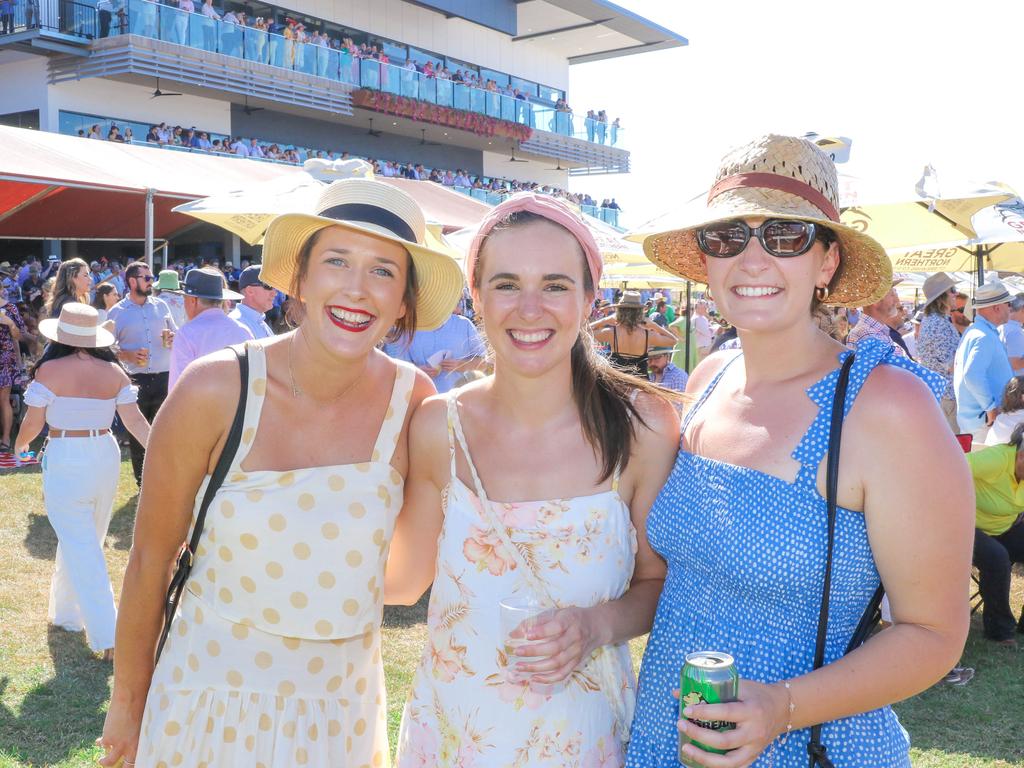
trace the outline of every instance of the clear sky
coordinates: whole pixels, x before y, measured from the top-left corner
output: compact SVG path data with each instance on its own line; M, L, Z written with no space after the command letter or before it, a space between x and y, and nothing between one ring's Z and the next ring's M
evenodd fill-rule
M632 154L632 174L573 178L571 189L619 200L626 226L635 226L709 188L722 153L733 146L762 133L841 135L853 139L851 158L841 171L886 185L906 185L908 197L927 162L934 164L944 187L956 181L1003 181L1024 194L1024 66L1024 4L1018 0L925 1L917 0L808 1L720 0L685 2L679 0L617 0L618 4L689 38L690 46L572 67L568 100L578 116L603 107L611 119L620 115Z

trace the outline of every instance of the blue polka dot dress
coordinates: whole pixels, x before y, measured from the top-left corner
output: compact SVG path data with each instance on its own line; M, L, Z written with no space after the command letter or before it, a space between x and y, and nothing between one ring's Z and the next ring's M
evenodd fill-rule
M816 488L817 468L826 454L832 403L839 372L838 367L806 391L820 411L792 456L802 464L794 483L764 473L680 451L674 469L651 510L647 529L650 544L668 563L667 576L641 668L637 705L626 764L630 768L678 768L678 702L672 697L686 653L704 650L724 651L734 656L740 677L770 683L812 671L827 545L827 504ZM870 549L863 514L839 508L837 514L833 576L825 664L840 659L880 579ZM889 706L824 725L821 738L836 768L909 768L909 738ZM945 386L940 377L893 353L891 345L868 339L860 345L852 369L845 406L847 414L870 372L882 362L909 370L923 378L938 398ZM774 768L807 768L810 730L794 731L784 745L776 741ZM683 430L708 397L737 356L720 371L688 414ZM752 765L769 768L768 750Z

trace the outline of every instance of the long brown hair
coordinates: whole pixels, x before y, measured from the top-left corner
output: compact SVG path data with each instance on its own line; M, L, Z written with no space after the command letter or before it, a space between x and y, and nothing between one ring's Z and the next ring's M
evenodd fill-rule
M59 317L60 310L66 303L80 300L74 285L74 280L79 274L82 269L89 271L89 265L83 260L79 258L72 258L62 263L58 269L52 294L45 308L47 317Z
M584 324L571 350L572 391L584 436L600 457L602 467L600 481L605 481L618 469L625 470L632 452L637 423L648 427L634 403L634 392L638 390L666 400L671 400L661 388L618 370L596 353L594 339L588 327ZM542 221L561 227L559 224L532 212L511 212L508 217L495 225L480 247L480 260L474 272L474 289L479 293L482 277L482 265L488 241L494 234ZM580 260L583 265L584 291L593 296L595 287L581 247L577 246Z

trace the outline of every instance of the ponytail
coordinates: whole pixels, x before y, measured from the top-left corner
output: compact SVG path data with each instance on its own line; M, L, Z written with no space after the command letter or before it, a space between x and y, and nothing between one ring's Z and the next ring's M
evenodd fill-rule
M1024 423L1019 423L1014 429L1012 433L1008 444L1014 446L1019 451L1021 450L1023 441L1024 443Z

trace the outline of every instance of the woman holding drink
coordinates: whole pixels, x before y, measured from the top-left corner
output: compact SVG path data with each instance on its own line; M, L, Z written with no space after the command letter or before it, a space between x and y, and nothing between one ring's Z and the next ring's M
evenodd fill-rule
M429 637L404 714L397 759L399 766L565 766L568 756L584 765L622 765L634 687L627 640L648 630L665 568L646 543L646 512L666 477L675 454L678 423L673 407L650 385L618 371L596 356L586 322L602 270L597 246L582 220L554 198L525 193L508 198L485 218L469 250L466 275L494 357L494 375L423 403L410 428L411 465L408 494L396 529L384 587L387 602L414 603L433 581L428 616Z
M743 351L711 355L690 376L689 391L699 398L686 415L677 465L649 514L650 545L668 562L668 572L642 669L627 765L636 768L685 764L721 768L748 766L807 767L811 725L823 724L820 741L835 768L909 768L908 738L889 706L934 684L957 662L966 636L973 500L970 472L936 402L945 385L932 373L892 353L891 345L861 343L850 368L838 476L831 587L824 644L824 666L814 669L827 556L826 454L840 367L852 353L818 329L811 314L820 303L863 307L891 289L891 265L882 247L868 236L839 224L835 165L818 147L803 139L767 135L725 156L701 219L685 227L646 238L645 251L656 264L681 277L707 283L723 316L738 329ZM681 706L673 696L686 655L707 650L731 655L740 679L737 702L705 705L692 696ZM893 625L844 656L857 625L881 580L891 603ZM691 740L721 752L702 751Z
M350 178L325 187L312 213L279 215L266 231L261 279L301 301L305 316L295 332L246 344L244 355L226 349L191 363L159 413L150 444L163 460L148 462L118 621L119 653L111 702L100 744L108 751L100 765L182 765L291 767L386 765L389 755L380 632L384 562L390 534L401 504L407 463L406 419L434 389L425 375L380 353L375 346L388 334L436 328L448 318L463 289L460 270L452 257L426 244L426 222L415 200L392 186L366 178ZM190 573L167 643L153 667L169 574L223 451L230 466L209 507ZM230 430L239 398L245 401L238 428ZM238 437L228 449L229 430Z

